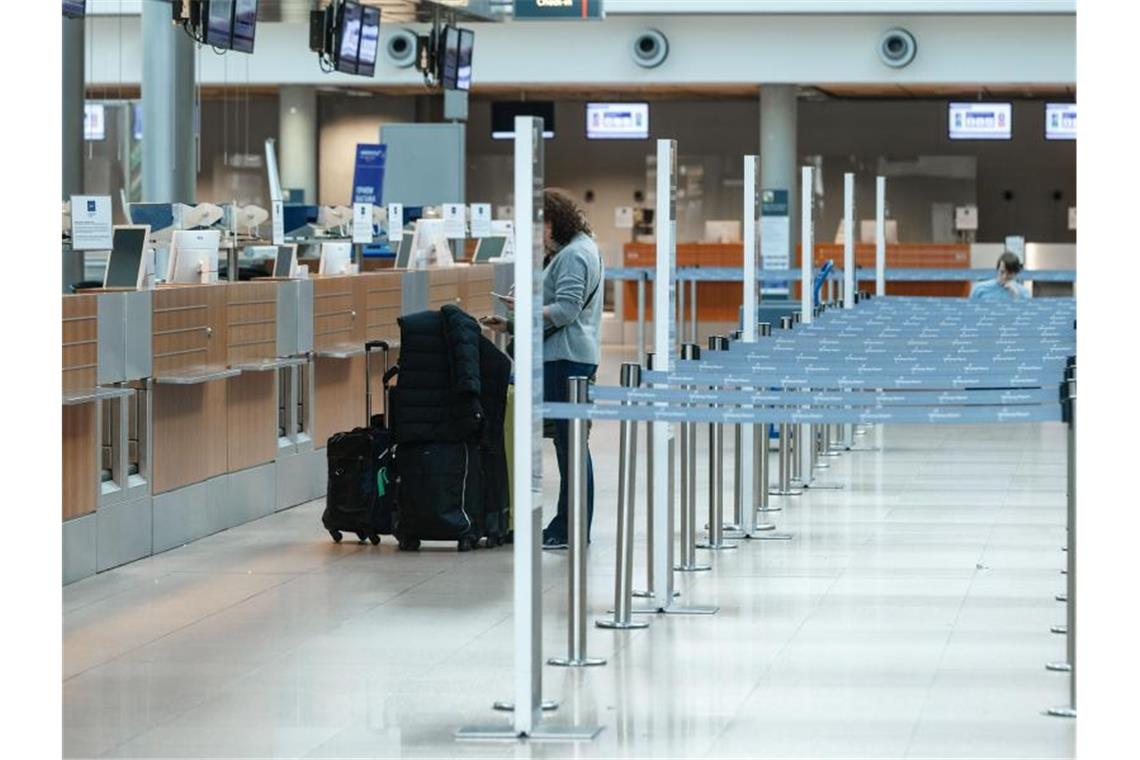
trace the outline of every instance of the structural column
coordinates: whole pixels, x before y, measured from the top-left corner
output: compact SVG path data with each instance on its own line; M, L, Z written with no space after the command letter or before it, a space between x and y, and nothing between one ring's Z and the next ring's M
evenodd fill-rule
M790 266L794 266L792 253L799 237L799 199L797 191L797 86L784 84L774 85L765 84L760 87L760 189L786 189L788 193L789 215L789 244L792 248L787 252Z
M63 17L62 23L62 200L68 200L71 195L82 194L84 190L84 116L85 94L85 20Z
M194 43L181 28L172 23L170 5L166 3L147 2L142 4L143 73L141 86L144 130L143 141L143 200L149 202L179 202L193 204L196 200L197 160L197 138L195 106L195 54Z
M284 190L292 189L301 190L304 195L304 203L317 203L317 143L318 139L317 98L315 86L284 86L280 88L279 103L279 128L278 159L281 185Z

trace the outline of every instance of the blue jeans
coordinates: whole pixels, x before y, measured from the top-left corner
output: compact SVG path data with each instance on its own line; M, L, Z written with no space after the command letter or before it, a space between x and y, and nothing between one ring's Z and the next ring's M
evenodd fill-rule
M568 420L555 420L554 442L560 477L560 483L557 513L543 532L543 539L551 537L564 542L568 537L568 479L569 425ZM544 399L548 401L568 401L568 378L578 376L593 377L598 365L562 360L544 362ZM594 506L594 478L592 460L587 442L586 452L587 472L587 539L589 536Z

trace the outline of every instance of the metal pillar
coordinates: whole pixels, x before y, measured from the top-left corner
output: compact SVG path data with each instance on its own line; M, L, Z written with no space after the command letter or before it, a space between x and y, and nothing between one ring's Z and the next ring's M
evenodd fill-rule
M84 194L84 129L85 107L85 20L63 17L62 23L62 201L68 201L72 195Z
M788 84L762 84L760 88L760 117L759 122L760 154L763 158L760 168L760 186L764 189L783 189L788 191L789 247L784 253L792 265L791 257L798 238L799 199L795 191L797 176L796 170L797 156L797 86Z
M617 555L615 575L615 596L613 619L596 620L596 626L605 629L631 629L648 627L648 622L632 620L632 591L634 512L636 493L637 423L623 419L620 423L619 479L617 519ZM641 368L639 364L624 363L621 368L621 385L628 388L637 387L641 385Z
M565 658L548 658L549 665L569 667L600 666L607 662L602 658L587 657L586 590L587 581L586 564L587 542L587 419L569 419L568 487L569 561L568 586L568 653ZM588 377L573 377L568 380L568 402L576 404L588 404Z
M143 200L150 202L179 202L193 204L196 199L198 136L196 131L194 44L181 28L171 23L171 11L168 3L142 3L142 31L143 51L141 93L146 136L143 142Z
M314 204L319 202L317 195L317 180L318 120L316 87L300 85L281 85L279 100L279 167L280 181L283 188L298 189L303 192L305 203ZM346 197L328 199L336 202L352 200Z

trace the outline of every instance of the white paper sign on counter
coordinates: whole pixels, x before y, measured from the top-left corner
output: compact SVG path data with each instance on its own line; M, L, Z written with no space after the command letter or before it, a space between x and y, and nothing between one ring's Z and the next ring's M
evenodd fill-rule
M387 234L389 242L400 242L402 238L404 223L404 211L403 204L399 203L388 203L388 210Z
M463 204L444 204L443 208L444 228L445 236L449 239L461 239L466 237L466 206Z
M111 197L107 196L71 196L71 227L72 249L76 251L110 251L113 246L113 227Z
M272 241L274 245L283 245L285 236L284 233L284 221L283 202L278 200L272 201Z
M491 224L492 220L491 215L491 204L471 204L470 211L470 222L471 238L477 238L490 237L492 232Z
M372 204L368 203L353 203L353 216L352 239L354 244L369 244L373 242L372 208Z

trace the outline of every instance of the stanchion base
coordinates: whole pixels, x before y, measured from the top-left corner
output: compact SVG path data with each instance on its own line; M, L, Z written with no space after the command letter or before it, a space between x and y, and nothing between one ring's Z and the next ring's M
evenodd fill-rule
M820 482L814 482L804 487L813 490L843 490L846 486L843 484Z
M697 549L716 551L727 550L733 550L738 548L736 544L722 543L717 544L707 543L700 543L696 545Z
M1066 575L1068 574L1066 569L1061 569L1060 572L1061 575Z
M1075 708L1067 707L1057 707L1048 709L1045 714L1052 717L1075 718L1077 717Z
M642 591L636 590L632 592L632 596L636 598L655 598L656 596L655 592L651 591ZM677 598L681 595L679 591L673 591L673 598Z
M620 622L615 620L605 619L601 619L594 622L597 628L613 630L620 630L643 629L649 627L649 623L636 621L624 622Z
M1067 627L1064 625L1058 625L1056 626L1052 626L1050 630L1051 633L1061 635L1067 635Z
M680 607L671 605L666 608L637 608L630 611L634 614L654 614L677 615L711 615L715 614L719 611L719 607L711 606L694 606Z
M1055 601L1063 603L1067 603L1068 599L1067 594L1061 594L1055 595Z
M829 449L828 451L824 452L819 456L830 458L836 458L841 455L841 451L834 449Z
M775 490L771 490L768 494L775 496L797 496L802 495L803 491L800 489L790 489L785 491ZM768 508L768 511L776 511L771 508Z
M520 734L509 726L469 726L458 729L454 735L454 739L462 741L510 741L524 739L535 741L591 741L601 732L602 726L543 726L539 725L529 734Z
M683 572L702 572L711 570L711 566L705 565L674 565L674 571Z
M773 523L759 523L754 526L754 531L759 532L763 532L772 531L776 529L776 525Z
M1053 662L1045 664L1045 668L1050 671L1057 672L1071 672L1071 664L1067 662Z
M766 507L758 507L756 511L759 513L778 512L783 511L783 506L768 506Z
M788 533L772 532L766 532L743 537L746 539L753 541L787 541L792 539L793 535Z
M822 461L817 461L813 466L814 469L823 470L830 469L830 464Z
M881 452L884 450L880 447L853 447L847 450L853 452Z
M515 708L514 703L509 701L496 701L491 708L496 711L507 712L513 712ZM544 711L553 711L558 709L558 703L552 700L543 700L541 703L541 709Z
M739 532L741 529L738 524L726 524L721 527L724 532ZM707 524L703 527L707 531L711 527Z
M606 664L605 658L587 658L582 659L562 658L548 658L547 665L559 667L591 667L602 666Z

